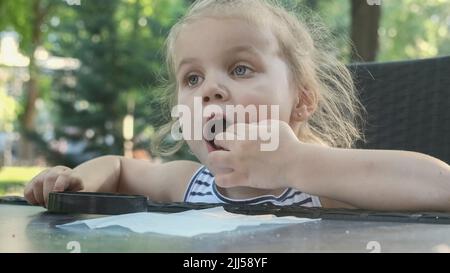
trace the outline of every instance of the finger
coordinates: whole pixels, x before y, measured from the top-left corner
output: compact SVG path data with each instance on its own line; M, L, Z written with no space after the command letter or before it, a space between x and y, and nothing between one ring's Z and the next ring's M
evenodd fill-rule
M24 196L27 200L30 203L34 205L43 205L45 200L40 197L43 197L43 193L44 182L48 174L55 171L55 170L68 169L67 167L63 166L57 166L52 168L46 169L42 171L32 179L30 181L26 186L24 190ZM37 188L36 190L34 189Z
M38 181L40 181L41 184L45 178L45 175L52 169L48 169L41 171L41 172L30 180L25 187L24 192L24 197L25 197L29 196L31 201L32 192L33 192L33 188ZM33 199L34 199L34 195L32 198Z
M230 127L229 131L227 127L227 132L234 134L236 140L258 140L259 132L259 128L257 123L249 123L251 124L243 123L237 123Z
M63 166L59 166L54 168L45 176L45 179L43 185L43 194L44 202L45 206L47 206L48 198L49 193L53 190L55 182L59 176L69 170L71 170L68 168Z
M63 171L64 171L71 168L69 168L64 166L56 166L50 169L47 169L43 171L33 178L28 185L31 187L33 187L33 185L31 184L38 182L36 181L40 181L44 182L47 177L51 175L56 175L56 176Z
M35 186L33 188L33 192L34 198L36 201L38 205L42 206L44 205L43 190L43 186L42 182L38 182L40 183L35 183Z
M44 181L43 191L44 195L44 198L47 204L48 194L53 190L54 186L54 185L58 177L66 171L69 170L66 168L56 168L58 169L54 169L51 173L48 173Z
M209 166L208 168L214 176L214 177L222 175L227 174L234 172L234 170L230 168L226 168L216 167Z
M289 128L291 127L286 123L287 122L276 120L270 120L265 119L267 120L262 120L257 123L254 123L250 124L250 128L257 128L259 132L262 130L270 132L276 131L280 131L281 130L281 126L285 126Z
M230 125L226 128L226 132L236 135L241 135L245 134L247 125L246 123L235 123Z
M208 167L214 175L219 175L233 172L234 171L233 166L233 161L230 152L226 151L222 151L218 150L220 151L215 151L208 154L207 160L208 164Z
M235 141L237 140L237 138L235 134L228 132L222 132L218 134L217 134L214 139L214 144L217 146L219 146L229 151L233 149Z
M44 182L43 189L43 190L44 201L46 208L48 204L49 194L53 189L54 185L56 181L56 179L54 180L48 180Z
M67 190L70 191L80 191L84 189L81 178L79 178L73 171L70 175L69 180L69 187L65 189Z
M208 154L207 159L209 165L218 168L234 168L234 162L233 157L231 154L231 152L227 151L218 150Z
M223 174L215 175L215 181L217 185L221 187L226 188L241 186L246 186L246 180L245 175L242 174L244 173L236 172L230 172L232 173L227 173Z
M63 173L59 176L55 182L53 189L54 192L71 191L79 191L83 189L81 181L81 179L74 175L74 174L73 170L70 170Z
M38 203L36 199L34 198L33 189L32 187L26 187L24 190L24 196L28 203L29 203L33 205L38 205Z
M43 179L45 176L51 169L46 169L42 171L39 174L32 178L28 184L29 185L35 182L35 181Z
M69 188L70 182L68 176L64 175L60 175L56 180L54 186L52 190L55 192L62 192Z

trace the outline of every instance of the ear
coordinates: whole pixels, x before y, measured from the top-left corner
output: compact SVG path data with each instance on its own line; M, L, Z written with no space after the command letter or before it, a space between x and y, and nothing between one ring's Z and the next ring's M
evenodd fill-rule
M292 110L291 117L291 121L303 122L308 120L311 115L313 114L317 107L317 97L315 93L308 89L304 87L298 89L296 96L296 102Z

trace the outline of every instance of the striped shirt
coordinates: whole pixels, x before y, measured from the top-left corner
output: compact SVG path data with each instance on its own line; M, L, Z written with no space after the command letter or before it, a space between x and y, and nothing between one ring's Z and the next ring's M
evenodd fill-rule
M310 195L288 187L280 196L266 195L245 199L232 199L225 196L219 192L215 183L214 175L204 166L201 166L194 174L191 179L185 192L184 201L194 203L216 203L239 204L254 204L271 203L275 205L296 205L308 207L321 207L320 199L316 196Z

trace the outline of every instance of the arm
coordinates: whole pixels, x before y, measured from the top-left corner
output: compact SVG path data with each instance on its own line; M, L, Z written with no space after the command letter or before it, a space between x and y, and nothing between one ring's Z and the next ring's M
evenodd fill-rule
M344 149L330 148L315 145L299 143L294 150L292 162L301 162L297 164L288 164L287 179L291 185L306 192L330 199L342 202L358 208L385 210L429 210L450 211L450 166L435 158L420 153L400 151Z
M45 206L48 200L48 194L53 191L75 191L98 192L115 192L133 194L145 195L156 201L164 202L177 201L182 201L183 196L186 186L190 177L199 165L198 163L187 161L178 161L162 164L154 164L148 161L129 159L118 156L104 156L86 162L73 169L63 166L57 166L44 171L32 179L27 185L24 191L24 195L28 202Z
M185 189L190 177L201 164L190 161L175 161L162 164L155 164L149 161L126 158L121 156L104 156L85 163L80 165L73 170L81 175L86 174L90 177L83 179L90 182L85 184L83 191L92 192L115 192L127 194L134 194L147 196L154 201L167 202L182 201Z
M122 193L133 194L138 194L147 196L152 200L158 202L182 202L187 185L191 177L201 164L191 161L184 160L174 161L162 164L155 164L142 160L131 159L120 157L121 167L117 191Z
M103 156L85 162L73 169L68 176L70 175L82 181L82 191L87 192L107 192L116 193L119 186L119 181L121 169L121 161L119 156ZM55 186L56 190L65 190L65 184L69 182L64 182L64 175L58 180L57 178Z

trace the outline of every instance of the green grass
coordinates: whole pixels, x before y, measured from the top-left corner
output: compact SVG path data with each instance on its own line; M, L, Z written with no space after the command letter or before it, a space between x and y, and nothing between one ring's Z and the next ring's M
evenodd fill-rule
M23 196L23 191L25 184L29 182L34 176L41 172L45 168L37 167L4 167L0 169L0 196L5 195L16 195Z

